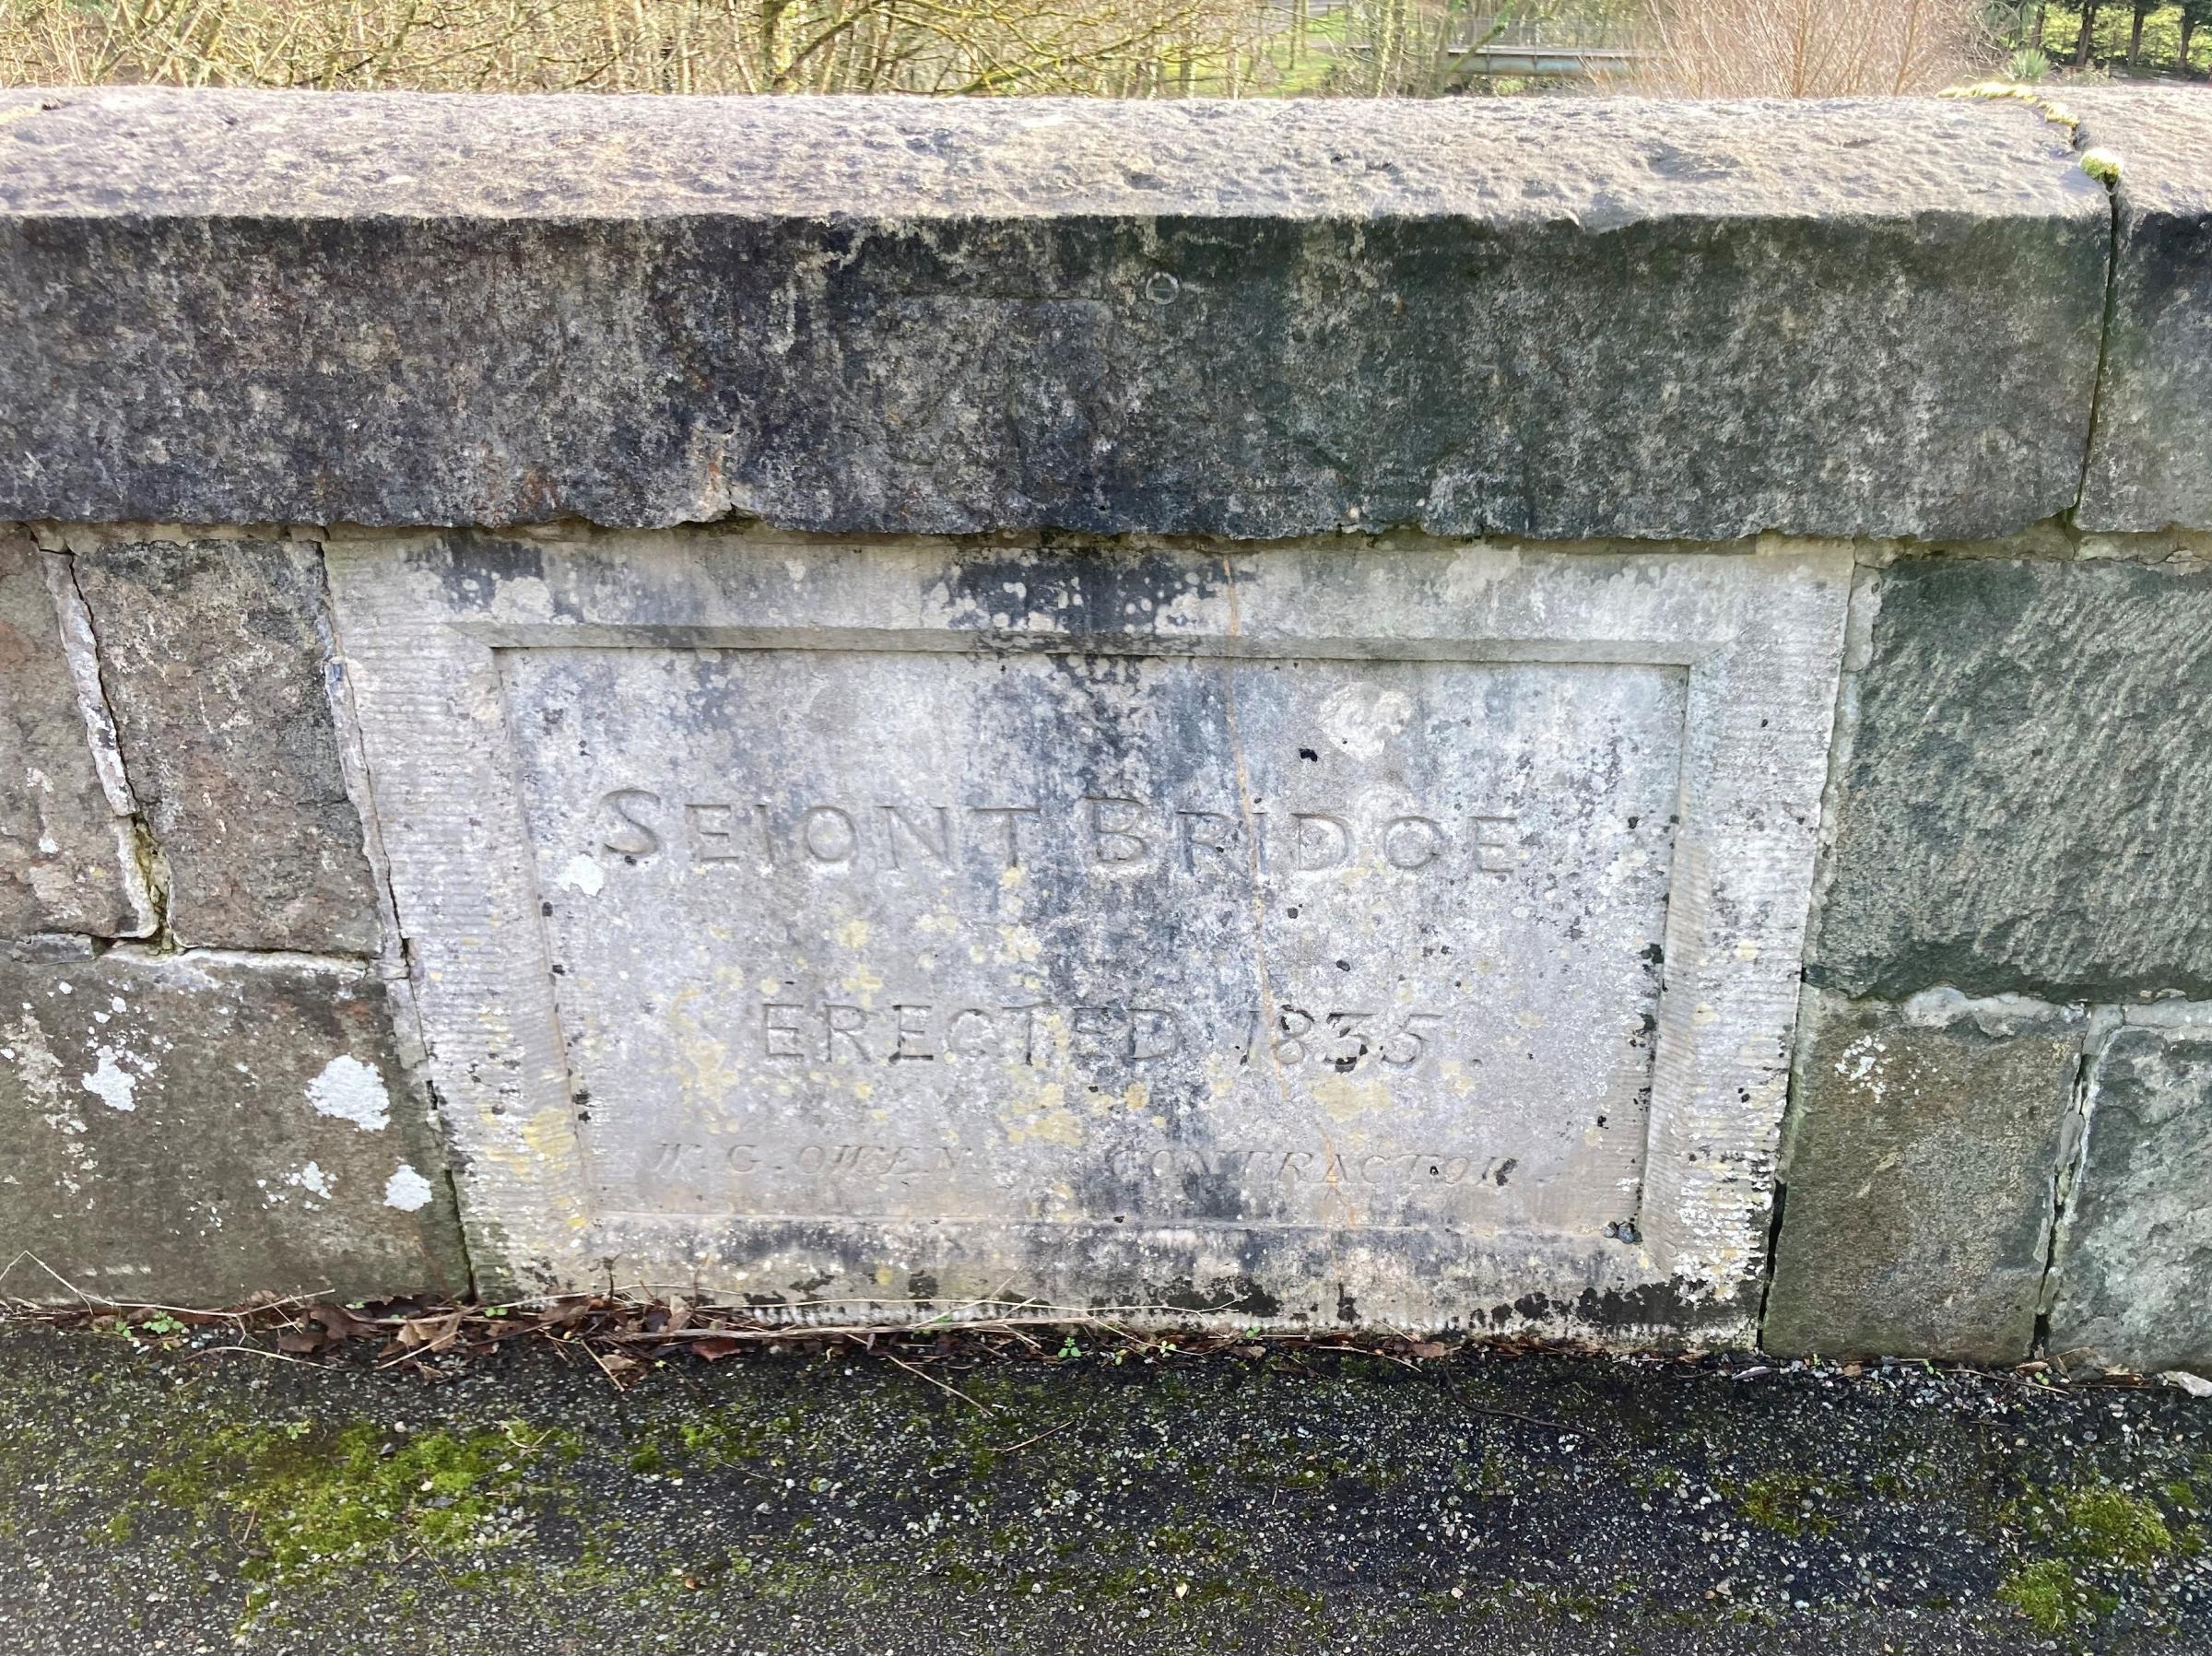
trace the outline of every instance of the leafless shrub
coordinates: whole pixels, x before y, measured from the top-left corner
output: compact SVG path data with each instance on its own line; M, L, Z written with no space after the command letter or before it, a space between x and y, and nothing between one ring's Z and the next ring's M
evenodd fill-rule
M871 91L1144 94L1235 76L1253 18L1250 0L0 0L0 82L25 84L158 83L353 89L577 90L680 92Z
M1656 0L1650 23L1653 51L1647 65L1622 89L1692 97L1810 97L1905 94L1936 91L1974 72L1987 46L1982 0Z

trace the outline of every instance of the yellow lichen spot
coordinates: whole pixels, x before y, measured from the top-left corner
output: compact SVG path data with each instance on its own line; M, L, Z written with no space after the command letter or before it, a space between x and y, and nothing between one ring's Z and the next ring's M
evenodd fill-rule
M758 981L757 988L763 996L773 997L780 993L782 986L779 981L771 977L763 977Z
M896 1274L889 1265L878 1265L872 1274L875 1281L878 1286L888 1288L893 1286L896 1280Z
M844 947L854 949L865 947L870 933L870 925L865 919L854 917L840 925L835 934L836 941Z
M1749 938L1737 940L1733 951L1735 958L1741 962L1748 963L1757 959L1759 950L1758 944Z
M534 1113L522 1126L520 1134L523 1144L535 1156L549 1161L571 1157L575 1152L575 1130L570 1110L562 1106L548 1105Z
M1546 1020L1542 1015L1533 1010L1524 1010L1515 1015L1514 1022L1521 1028L1526 1029L1533 1029L1543 1027Z
M1342 1075L1334 1075L1315 1082L1311 1088L1312 1098L1332 1119L1339 1122L1349 1122L1364 1114L1387 1110L1393 1103L1388 1085L1382 1077L1362 1081Z
M1700 1027L1709 1026L1718 1020L1719 1015L1717 1009L1708 1004L1701 1004L1695 1008L1692 1016L1693 1024Z
M1046 1083L1027 1102L1010 1101L999 1110L998 1118L1010 1145L1049 1144L1073 1147L1084 1142L1079 1120L1066 1105L1064 1087L1058 1083Z

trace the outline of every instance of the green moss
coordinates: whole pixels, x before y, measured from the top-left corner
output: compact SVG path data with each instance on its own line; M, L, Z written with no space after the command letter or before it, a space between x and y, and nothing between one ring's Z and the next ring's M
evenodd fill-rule
M2016 1608L2044 1633L2056 1633L2101 1611L2105 1603L2077 1580L2070 1568L2057 1560L2044 1559L2028 1565L2009 1574L1997 1590L1996 1599Z
M2148 1500L2105 1484L2077 1490L2067 1500L2065 1510L2075 1554L2088 1560L2132 1569L2144 1569L2173 1549L2173 1541L2159 1509Z
M2002 1517L2023 1531L2031 1544L2077 1565L2142 1571L2174 1550L2175 1542L2159 1509L2151 1500L2108 1483L2097 1482L2040 1497L2031 1496L2007 1505Z
M2101 1481L2010 1504L2003 1516L2024 1530L2030 1543L2049 1556L2031 1560L2008 1575L1995 1595L2048 1633L2107 1615L2118 1604L2117 1596L2099 1587L2099 1575L2145 1572L2175 1550L2176 1543L2159 1509L2151 1500Z
M410 1435L362 1422L335 1431L303 1421L282 1427L227 1426L191 1440L147 1471L144 1488L168 1505L188 1509L202 1525L219 1518L248 1549L240 1573L257 1587L251 1603L263 1603L273 1591L314 1582L344 1569L394 1560L403 1555L448 1556L499 1544L519 1502L549 1487L548 1474L580 1452L572 1434L534 1431L512 1420L499 1428L458 1436L441 1431Z
M1829 1493L1825 1485L1808 1474L1779 1471L1763 1474L1742 1485L1725 1487L1724 1492L1733 1497L1740 1512L1751 1522L1783 1535L1796 1537L1805 1534L1825 1535L1834 1529L1833 1518L1821 1508Z

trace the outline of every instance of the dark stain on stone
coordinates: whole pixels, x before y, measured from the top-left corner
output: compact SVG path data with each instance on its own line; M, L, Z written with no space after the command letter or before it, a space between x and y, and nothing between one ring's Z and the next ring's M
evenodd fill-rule
M1073 637L1147 636L1160 632L1159 620L1190 600L1210 601L1222 591L1223 574L1218 565L1159 551L1074 546L1030 551L982 553L959 558L948 572L947 584L956 613L949 624L958 628L990 629L998 615L1018 628L1032 618Z
M1678 1278L1626 1287L1587 1288L1570 1302L1538 1293L1523 1296L1509 1306L1492 1309L1493 1326L1518 1319L1554 1324L1576 1323L1605 1334L1621 1333L1646 1341L1659 1336L1661 1345L1689 1339L1699 1330L1748 1318L1757 1311L1761 1286L1754 1281L1724 1296L1699 1293ZM1624 1241L1637 1235L1633 1221L1627 1221L1617 1234Z
M410 566L434 571L448 599L456 609L478 613L488 613L499 588L505 581L545 579L545 554L543 546L530 543L455 534L442 537L434 550L409 555Z
M1213 1278L1202 1292L1188 1276L1147 1290L1153 1302L1181 1310L1218 1314L1234 1314L1265 1320L1277 1317L1283 1309L1279 1299L1249 1276Z

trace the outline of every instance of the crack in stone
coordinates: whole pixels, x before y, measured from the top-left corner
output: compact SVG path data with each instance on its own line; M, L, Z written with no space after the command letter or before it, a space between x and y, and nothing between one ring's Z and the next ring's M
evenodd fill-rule
M42 551L65 662L75 686L95 768L111 809L124 825L125 841L119 849L127 858L131 900L146 934L159 947L174 949L170 912L171 884L166 860L148 815L131 784L117 719L100 669L101 654L96 624L77 581L73 554L50 548ZM102 946L116 940L100 939Z

